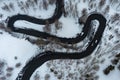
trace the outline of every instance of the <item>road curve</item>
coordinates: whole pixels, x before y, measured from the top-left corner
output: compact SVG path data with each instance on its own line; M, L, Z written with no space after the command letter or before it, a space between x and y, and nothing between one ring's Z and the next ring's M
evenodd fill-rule
M18 28L14 26L14 23L19 20L23 20L37 24L44 25L46 25L47 22L50 24L54 23L56 19L57 21L62 15L64 7L64 0L56 0L56 8L54 13L53 16L47 19L39 19L26 15L19 15L21 14L15 15L9 18L7 26L8 26L8 29L9 27L12 31L25 34L33 36L40 37L46 39L50 38L48 37L52 38L51 37L58 40L62 43L70 44L74 44L79 42L83 40L87 35L91 26L86 25L87 24L89 24L89 22L86 22L85 26L83 27L82 32L78 34L75 38L66 38L58 37L54 35L49 34L45 32L41 32L33 29L24 29Z
M100 23L99 28L98 28L96 33L93 39L89 44L89 45L86 49L85 51L81 52L70 53L62 52L56 52L48 51L40 53L30 60L22 70L16 80L29 80L34 71L44 63L49 60L62 59L79 59L84 58L90 55L95 49L100 41L102 36L105 29L106 23L106 19L100 14L93 14L89 16L87 20L87 22L89 23L85 24L89 26L91 24L88 24L92 21L90 20L94 20L97 19L99 22Z
M63 0L61 1L62 0L57 0L56 3L56 7L54 15L50 18L46 19L38 19L30 16L24 15L20 15L20 14L13 16L9 18L8 25L7 25L12 31L20 33L24 33L25 34L34 36L39 37L46 39L49 37L55 38L56 40L56 38L60 40L60 42L68 44L72 44L77 43L81 41L86 37L88 33L91 28L91 26L90 25L92 20L98 20L99 22L99 26L94 37L90 42L87 48L82 52L67 53L65 52L57 52L47 51L40 53L30 60L21 71L16 79L17 80L29 80L34 71L44 63L49 60L60 59L79 59L84 58L90 55L95 49L100 41L106 26L106 20L103 15L96 13L94 13L88 16L87 20L82 31L83 34L80 33L77 37L73 38L63 38L52 35L44 32L40 32L36 30L32 29L23 29L14 27L14 25L15 21L20 20L25 20L36 24L45 25L47 20L50 24L51 24L55 22L55 20L60 18L62 15L62 10L64 6L64 4Z

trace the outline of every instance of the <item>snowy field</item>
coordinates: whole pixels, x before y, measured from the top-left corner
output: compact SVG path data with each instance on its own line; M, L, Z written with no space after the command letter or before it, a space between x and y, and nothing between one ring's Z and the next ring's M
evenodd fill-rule
M43 32L47 32L53 35L56 35L60 37L68 37L66 38L76 37L77 34L81 32L84 25L84 21L88 18L86 17L93 12L98 12L104 15L104 16L107 20L106 28L101 41L92 55L86 58L79 60L55 60L49 61L45 63L37 69L36 70L33 74L30 80L120 80L120 1L118 0L64 0L65 6L65 12L59 20L55 23L48 25L39 25L35 24L25 21L20 20L15 22L15 27L23 28L23 29L27 28L31 28ZM61 44L53 41L53 42L46 43L46 41L40 38L35 37L23 34L21 34L13 32L7 28L7 22L9 18L10 17L17 14L24 14L38 18L43 18L45 19L53 15L56 6L55 5L55 1L57 0L0 0L0 80L15 80L18 75L18 74L25 65L29 59L39 53L47 50L58 51L68 52L83 51L87 44L87 38L81 42L76 44L66 46L65 44ZM79 18L83 21L80 25L78 22ZM94 25L95 26L93 30L95 31L98 27ZM28 36L30 40L27 40ZM85 17L85 19L82 18Z

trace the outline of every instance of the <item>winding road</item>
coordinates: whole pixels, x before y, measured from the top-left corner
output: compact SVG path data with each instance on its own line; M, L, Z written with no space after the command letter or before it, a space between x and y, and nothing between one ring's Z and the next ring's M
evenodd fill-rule
M100 41L105 29L106 25L106 20L103 15L102 15L98 13L94 13L88 16L87 20L82 31L82 33L81 33L74 38L64 38L58 37L54 35L49 34L44 32L40 32L36 30L32 29L26 29L16 28L14 25L14 23L18 20L23 20L28 21L32 23L43 25L47 24L46 23L46 20L50 24L54 23L56 19L58 19L62 16L64 5L64 0L56 0L56 8L53 16L47 19L38 19L30 16L24 15L19 15L21 14L15 15L9 18L8 24L7 26L14 32L21 33L37 37L40 37L46 39L49 37L56 38L54 39L59 39L61 43L69 44L73 44L77 43L81 41L85 38L86 38L86 37L88 33L91 28L91 26L90 25L92 20L96 20L99 21L99 26L94 37L90 42L87 48L82 52L67 53L65 52L57 52L47 51L40 53L30 60L24 67L21 71L16 79L17 80L29 80L34 71L44 63L49 60L60 59L81 59L86 57L92 54L92 53L95 49Z

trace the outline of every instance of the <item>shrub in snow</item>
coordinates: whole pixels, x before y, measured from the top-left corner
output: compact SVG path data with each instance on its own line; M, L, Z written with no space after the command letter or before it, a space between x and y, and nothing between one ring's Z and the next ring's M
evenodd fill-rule
M12 3L9 4L10 9L14 10L14 4Z
M120 53L115 56L115 57L119 58L120 60Z
M46 74L44 80L50 80L50 74Z
M4 73L3 72L3 68L5 67L5 62L1 60L0 61L0 74Z
M112 65L110 65L105 69L103 70L105 71L103 71L105 75L107 75L116 68Z
M7 72L11 72L15 69L13 67L9 67L6 69Z
M112 64L117 65L119 61L118 59L115 59L111 60Z
M15 67L18 68L23 64L20 63L16 63Z
M38 72L36 72L33 78L33 80L40 80L40 74L39 76Z
M87 9L83 9L82 11L82 15L79 19L79 23L81 24L85 24L87 17Z
M38 4L38 0L34 0L35 3Z
M9 76L8 74L9 78L12 74L13 68L10 68L10 70L6 70L9 68L6 69L6 67L7 63L3 60L0 60L0 80L6 80L7 79L7 75L9 72Z
M12 73L6 73L6 77L8 77L8 78L12 76Z
M105 5L106 1L107 0L100 0L99 5L99 9L100 9Z
M106 14L109 12L110 8L110 7L111 6L107 5L103 13Z
M6 76L2 76L1 78L0 76L0 80L6 80L7 79Z
M48 4L46 0L43 0L43 9L47 10L48 8Z
M0 29L5 29L5 27L4 23L0 23Z
M48 43L42 39L38 38L40 39L37 39L35 42L35 44L40 45L47 45Z
M60 21L56 20L55 22L55 26L56 30L54 31L58 32L56 31L62 28L62 23Z
M112 24L117 21L120 20L120 15L118 13L114 14L111 18L112 19L111 22Z
M1 7L3 10L10 11L10 9L8 5L6 4L5 3L3 7Z
M50 2L48 3L52 5L57 1L55 0L48 0Z
M86 18L86 16L84 15L80 17L79 20L80 25L81 24L85 24Z
M120 72L120 65L118 65L118 69Z
M48 21L46 21L46 24L44 28L42 29L46 32L49 33L51 32L51 28L50 25Z

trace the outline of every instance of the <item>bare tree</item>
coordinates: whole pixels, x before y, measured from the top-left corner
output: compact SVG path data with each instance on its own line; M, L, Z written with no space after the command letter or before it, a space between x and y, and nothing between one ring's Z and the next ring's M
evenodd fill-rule
M10 9L8 5L4 3L4 6L0 8L4 9L2 10L10 11Z
M99 3L99 7L100 9L105 5L106 1L107 0L101 0Z
M62 27L62 23L57 20L56 19L55 24L56 29L61 29Z
M14 9L14 4L12 3L10 3L9 6L13 11Z
M38 0L34 0L35 3L38 4Z
M40 80L40 76L37 71L34 77L33 76L34 80Z
M52 5L57 1L55 0L48 0L50 2L48 3Z
M44 28L43 29L44 31L50 33L51 32L51 28L49 22L47 21L46 20L46 24Z
M50 78L50 74L46 74L44 80L49 80Z
M107 14L108 13L110 9L109 5L107 5L104 11L104 14Z
M120 15L117 13L115 14L111 17L111 20L112 18L111 23L117 22L115 21L120 20Z
M81 24L85 24L87 16L87 9L83 9L82 11L82 15L79 19L79 23Z
M48 4L46 0L43 0L43 9L47 10L48 8Z

